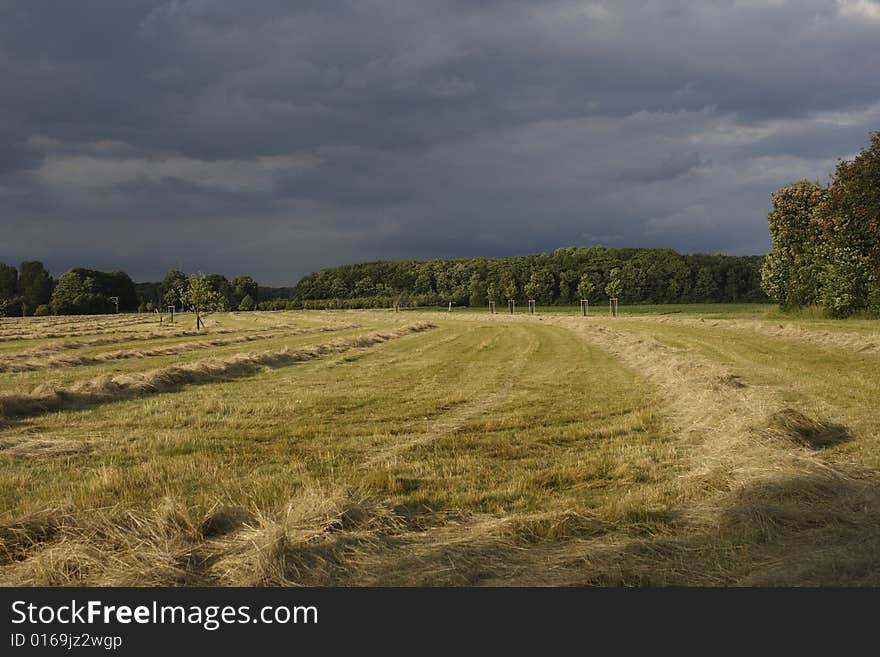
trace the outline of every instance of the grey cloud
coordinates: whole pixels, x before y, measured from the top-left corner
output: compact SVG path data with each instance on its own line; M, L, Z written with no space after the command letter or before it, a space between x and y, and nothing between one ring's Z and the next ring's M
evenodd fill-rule
M763 252L768 246L766 220L770 191L791 179L827 177L837 157L852 154L880 124L880 4L874 0L715 0L441 3L190 0L55 3L43 0L0 3L0 261L44 257L57 273L78 263L127 268L140 277L155 277L178 263L207 271L250 272L267 283L290 283L312 268L367 259L509 254L601 241L614 246L667 246L689 251Z

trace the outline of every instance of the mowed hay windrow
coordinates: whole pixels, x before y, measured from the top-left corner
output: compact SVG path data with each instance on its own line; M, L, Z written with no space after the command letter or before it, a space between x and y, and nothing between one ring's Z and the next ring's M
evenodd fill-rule
M203 333L192 330L169 330L165 331L154 331L131 335L111 335L96 338L56 341L45 345L4 353L3 358L6 362L21 359L40 358L78 349L104 346L157 339L186 337L204 335ZM209 335L218 335L241 332L236 329L214 329Z
M699 319L659 317L651 321L689 326L704 326L708 324L713 328L734 331L747 331L769 336L801 342L823 348L840 349L857 353L880 353L880 332L868 333L859 333L801 326L790 323L781 323L769 321L748 321L729 319L719 319L709 322Z
M404 520L383 503L355 491L339 488L326 489L315 484L302 488L285 506L270 512L258 508L219 507L197 515L179 499L166 498L157 508L142 511L115 507L74 512L64 509L46 510L0 528L0 584L22 586L142 586L209 585L244 586L296 585L332 581L336 571L344 572L349 559L383 537L403 529Z
M850 439L851 435L847 427L835 423L818 421L808 417L796 410L786 407L772 414L768 419L767 426L761 430L764 435L790 440L799 445L815 449L832 446Z
M123 335L116 335L111 333L106 337L101 337L84 340L66 340L46 345L8 353L3 355L2 360L7 363L22 359L40 358L78 349L88 348L159 339L205 336L206 332L191 330L169 330L153 331ZM224 335L245 332L241 329L214 329L206 334L211 336ZM36 336L46 338L52 336ZM277 328L285 328L283 325Z
M736 385L727 385L732 376L720 366L684 349L669 347L629 327L621 330L593 323L575 328L614 353L656 383L664 393L671 416L688 448L690 462L681 482L699 491L692 501L677 509L682 527L675 537L619 542L610 553L597 540L596 553L584 552L594 565L605 561L628 581L688 581L699 575L686 567L685 555L697 568L706 568L709 561L718 570L716 583L790 583L798 580L780 567L755 569L766 560L788 558L800 560L804 583L880 583L876 568L880 553L880 533L876 530L880 517L880 476L866 468L828 464L817 451L853 438L845 425L817 420L787 406L771 388L746 384L735 376ZM725 545L740 545L733 560ZM670 565L674 569L663 578L657 575ZM852 564L844 565L852 554L859 555Z
M423 322L394 330L338 339L330 342L303 348L240 354L227 358L210 358L188 364L157 369L146 372L104 377L82 382L69 388L58 389L43 384L30 394L0 393L0 417L20 417L165 391L185 385L209 382L227 378L250 375L264 367L279 367L356 349L368 347L411 334L432 329L434 324Z
M125 327L139 326L144 327L158 322L154 317L141 315L134 317L127 315L102 315L100 316L72 316L65 320L52 320L48 318L15 318L11 320L4 319L4 323L0 329L0 342L4 339L16 339L26 335L40 334L46 336L62 333L69 331L76 332L86 330L92 330L96 328L118 330Z
M18 372L33 371L47 368L85 366L118 360L182 354L214 347L246 343L264 340L270 340L297 335L332 332L356 328L359 325L351 324L338 327L305 328L263 333L252 333L229 338L217 338L210 340L200 340L159 347L115 351L92 354L63 355L35 360L28 358L21 358L21 353L4 359L0 357L0 372Z

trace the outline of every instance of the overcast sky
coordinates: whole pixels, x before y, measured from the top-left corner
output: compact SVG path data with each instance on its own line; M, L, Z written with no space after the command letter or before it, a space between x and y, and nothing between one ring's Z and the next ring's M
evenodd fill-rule
M137 281L160 278L167 269L253 275L263 284L290 284L317 267L379 259L524 254L570 245L665 246L687 252L765 253L769 246L766 223L770 191L799 178L826 180L838 157L850 157L867 144L869 132L880 130L880 0L680 0L584 2L465 1L153 0L0 1L0 262L42 259L56 276L73 265L128 270Z

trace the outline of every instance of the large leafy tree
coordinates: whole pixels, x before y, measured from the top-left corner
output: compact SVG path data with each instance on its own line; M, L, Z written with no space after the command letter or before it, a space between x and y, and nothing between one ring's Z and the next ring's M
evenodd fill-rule
M12 266L0 263L0 317L12 315L17 315L21 313L21 301L18 295L18 272L16 268Z
M821 269L820 250L822 231L816 217L816 211L827 196L827 190L817 182L802 180L777 190L771 196L773 207L768 216L768 220L773 250L762 267L762 284L769 297L784 307L796 307L818 303L819 298L819 273Z
M27 261L21 263L19 271L19 293L23 303L24 314L32 314L37 307L50 302L53 288L53 279L42 263L38 261Z
M232 293L232 297L230 307L239 307L245 297L250 296L252 305L258 298L258 284L251 276L241 275L236 277L231 281Z
M12 266L0 263L0 300L9 301L16 297L18 290L18 272L16 268Z
M204 277L207 281L213 291L217 292L223 299L226 308L235 308L234 301L234 290L232 285L228 279L222 274L209 274Z
M559 279L558 288L559 292L558 297L558 302L562 304L568 304L571 300L572 289L578 282L578 274L576 271L569 269L564 269L559 272Z
M189 283L189 279L182 271L176 270L169 270L159 286L159 291L163 302L167 305L178 307L182 305Z
M851 161L840 161L833 179L815 213L816 223L824 246L823 271L820 277L822 285L822 300L831 315L839 316L866 309L880 315L880 132L871 135L870 144Z
M787 186L772 194L773 209L767 217L774 249L762 267L762 285L769 296L785 307L795 307L818 303L833 317L843 317L865 309L880 315L880 132L871 136L870 145L850 161L841 161L828 188L816 182L802 181ZM727 288L739 288L749 276L748 271L732 271L727 274Z
M484 305L487 301L485 280L479 275L481 274L475 272L470 278L469 285L469 305L472 307L478 307Z
M102 290L97 278L88 274L88 270L74 269L67 272L60 277L53 291L50 304L52 312L57 315L80 314L99 314L113 312L116 306Z

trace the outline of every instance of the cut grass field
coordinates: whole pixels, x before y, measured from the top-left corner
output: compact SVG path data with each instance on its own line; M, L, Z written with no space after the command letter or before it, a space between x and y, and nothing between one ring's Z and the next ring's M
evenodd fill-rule
M880 328L868 321L837 322L786 317L769 307L661 307L612 318L561 313L517 314L360 311L217 314L200 335L181 323L159 327L154 317L136 316L1 320L0 353L0 585L880 585L880 400Z

